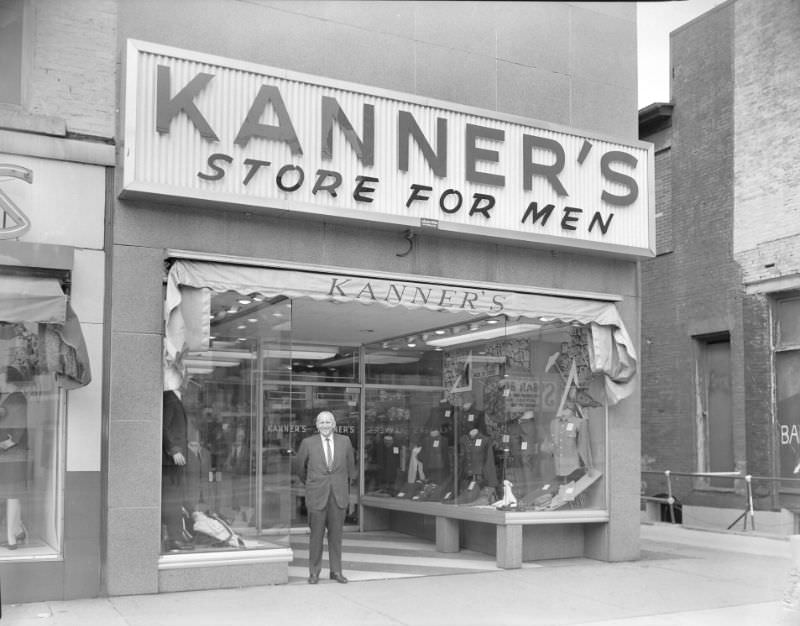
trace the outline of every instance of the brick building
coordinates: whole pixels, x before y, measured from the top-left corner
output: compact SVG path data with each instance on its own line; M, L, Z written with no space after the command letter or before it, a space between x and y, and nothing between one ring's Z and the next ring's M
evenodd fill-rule
M655 144L657 257L642 262L643 315L642 336L643 469L687 473L740 472L751 475L758 528L763 531L794 532L797 482L766 480L771 477L795 478L800 444L794 435L799 418L797 377L800 264L796 251L800 240L800 220L795 190L800 182L800 167L791 157L799 143L790 123L800 108L797 79L800 74L800 9L794 2L739 0L724 3L671 33L671 103L653 103L640 111L640 137ZM684 523L725 527L739 519L746 502L745 482L712 477L673 476L672 485L683 506ZM643 476L649 496L666 490L664 478L649 473Z

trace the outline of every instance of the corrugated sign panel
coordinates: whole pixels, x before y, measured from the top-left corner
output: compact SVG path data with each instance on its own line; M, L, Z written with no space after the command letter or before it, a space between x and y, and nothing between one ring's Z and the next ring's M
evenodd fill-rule
M297 211L336 218L375 221L413 227L425 226L498 239L511 239L634 256L651 256L653 248L652 145L643 143L623 143L525 119L140 42L128 42L124 182L123 195L148 194L261 209ZM423 138L418 140L399 129L416 125ZM399 150L407 145L407 171L401 170ZM329 143L323 135L324 120L333 118ZM446 148L437 142L437 127L446 129ZM372 163L369 158L369 128L374 136ZM322 115L326 101L335 113ZM420 144L428 143L428 160Z

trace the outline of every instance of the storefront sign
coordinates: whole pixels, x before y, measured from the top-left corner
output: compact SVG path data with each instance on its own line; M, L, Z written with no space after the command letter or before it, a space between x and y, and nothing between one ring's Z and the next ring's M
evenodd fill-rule
M2 228L0 228L0 239L17 239L30 229L31 223L27 216L13 201L6 193L0 190L0 214L2 214ZM33 180L33 172L29 169L21 166L10 164L0 164L0 180L6 177L21 180L30 184Z
M619 142L521 118L154 45L131 41L128 47L124 181L123 197L140 195L309 214L322 217L387 223L500 239L509 239L636 256L650 256L653 250L652 145L638 142Z

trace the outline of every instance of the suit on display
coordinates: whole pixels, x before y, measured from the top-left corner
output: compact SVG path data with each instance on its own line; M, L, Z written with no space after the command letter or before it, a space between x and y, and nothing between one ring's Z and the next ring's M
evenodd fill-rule
M321 567L324 535L327 528L330 578L344 584L348 581L342 574L341 560L342 550L342 532L349 500L349 486L357 477L353 448L348 437L334 433L335 419L332 413L324 411L317 416L316 423L319 433L306 438L301 442L297 455L298 473L301 480L305 485L305 495L310 531L309 562L309 583L314 584L318 582Z
M162 437L162 522L166 527L166 535L168 550L184 550L191 549L192 545L185 541L183 534L183 507L187 496L186 469L186 461L188 454L187 419L181 399L175 391L164 391L163 396Z
M537 427L533 411L524 412L509 428L511 451L514 462L515 475L517 482L516 486L519 494L524 495L532 488L537 476L539 448L537 434Z
M573 409L565 407L550 424L550 447L553 454L556 476L564 482L578 478L588 469L592 467L591 452L589 442L588 426L583 418L577 415Z

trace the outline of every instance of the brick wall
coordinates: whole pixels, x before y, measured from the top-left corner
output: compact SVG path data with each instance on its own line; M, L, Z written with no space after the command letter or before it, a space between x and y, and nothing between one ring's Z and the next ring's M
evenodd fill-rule
M752 295L745 298L743 303L744 317L744 330L745 386L747 391L745 404L747 419L747 444L748 470L752 475L765 476L773 475L772 449L774 433L771 423L772 405L772 365L770 319L770 304L767 298L761 295Z
M797 158L800 142L796 128L800 105L800 4L778 0L738 0L735 6L736 39L735 54L735 108L736 130L734 254L742 269L743 279L753 293L744 300L748 470L755 475L775 475L776 434L773 424L773 356L771 346L771 292L800 287L800 162ZM788 507L793 505L784 494L779 505Z
M800 241L800 160L796 157L800 149L800 136L795 130L800 108L797 86L800 82L800 3L781 0L740 0L735 4L736 26L736 178L735 197L736 203L734 249L743 269L746 281L800 274L800 255L796 252Z
M697 471L696 383L697 347L694 337L722 332L730 333L733 364L742 362L741 281L739 269L732 256L733 220L733 61L730 44L734 26L732 5L723 5L672 34L672 100L674 104L669 152L660 154L656 166L656 212L672 231L671 244L668 232L656 233L662 255L642 263L643 329L642 366L643 458L651 470ZM734 454L737 465L745 465L745 415L742 390L743 367L733 365ZM680 499L692 501L690 481L680 481Z
M2 124L12 128L30 129L43 127L36 120L49 120L44 126L60 134L64 132L110 138L114 137L116 114L116 95L117 3L113 0L33 0L26 15L31 41L28 51L29 65L25 83L27 91L22 110L11 116L7 110L2 117Z

